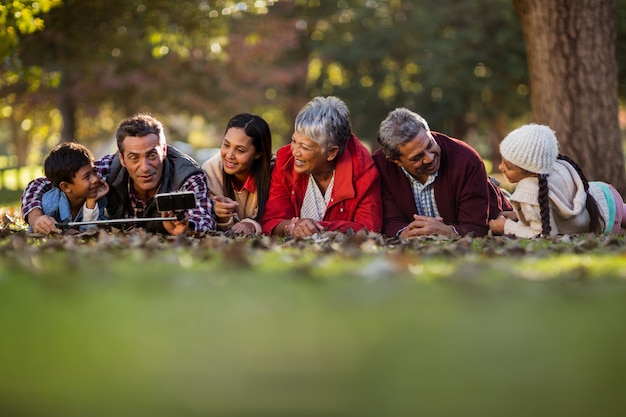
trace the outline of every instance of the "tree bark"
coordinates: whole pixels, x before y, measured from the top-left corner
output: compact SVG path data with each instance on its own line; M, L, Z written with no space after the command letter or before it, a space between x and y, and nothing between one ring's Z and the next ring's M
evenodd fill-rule
M20 168L26 166L27 162L28 149L29 145L28 141L23 137L23 132L20 126L21 118L16 117L14 113L9 119L10 128L11 132L12 142L14 146L14 152L16 156L17 162L17 167Z
M75 136L76 134L76 117L77 105L70 91L66 87L62 85L58 93L58 100L57 105L62 117L63 122L61 134L61 142L70 142L76 140Z
M616 51L616 0L513 0L520 17L526 45L530 84L530 96L533 122L548 125L555 131L560 144L560 151L578 162L589 180L600 180L614 184L623 195L626 191L626 177L623 152L618 117L618 87Z

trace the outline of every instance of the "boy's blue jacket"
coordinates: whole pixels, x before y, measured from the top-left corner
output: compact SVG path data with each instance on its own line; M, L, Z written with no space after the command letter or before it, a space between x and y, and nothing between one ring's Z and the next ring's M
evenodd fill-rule
M44 214L54 218L58 222L74 222L82 221L83 215L82 207L75 219L71 219L71 213L69 201L66 195L57 187L55 187L45 193L42 198L42 207ZM107 201L106 197L98 200L99 215L97 220L102 220L106 219L105 213L105 209ZM83 230L88 226L81 226L80 229Z

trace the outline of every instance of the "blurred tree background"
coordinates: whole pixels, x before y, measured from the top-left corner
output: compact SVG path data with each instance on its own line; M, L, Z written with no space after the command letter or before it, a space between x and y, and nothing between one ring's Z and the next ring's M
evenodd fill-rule
M208 155L202 152L218 145L228 118L239 112L254 112L266 118L272 129L275 149L289 140L294 116L304 103L316 95L336 95L345 101L351 110L354 130L361 139L375 149L378 123L395 107L406 106L424 115L433 129L462 139L476 147L486 159L498 160L497 145L510 129L533 120L525 41L520 17L514 0L439 1L436 5L422 0L248 0L244 1L216 0L9 0L0 6L0 152L17 156L18 164L39 163L51 147L60 141L76 140L92 148L97 156L115 150L113 136L118 121L134 113L147 110L165 122L169 143L180 146L201 161ZM620 98L626 97L626 0L611 0L616 19L615 34ZM585 0L582 7L594 7L607 0ZM569 0L552 0L546 3L565 4ZM611 181L623 185L620 177Z

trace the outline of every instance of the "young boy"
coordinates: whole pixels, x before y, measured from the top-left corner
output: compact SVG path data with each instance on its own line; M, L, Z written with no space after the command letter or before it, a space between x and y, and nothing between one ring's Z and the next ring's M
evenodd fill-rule
M91 152L85 147L77 143L71 142L60 144L49 153L44 162L44 173L51 182L54 188L44 194L42 198L42 207L44 214L49 217L48 222L42 223L42 230L34 230L34 232L47 234L51 230L58 232L58 229L49 227L58 222L75 221L89 221L104 219L104 210L106 203L105 197L109 190L108 184L99 177L94 168L94 158ZM82 231L89 226L81 226Z

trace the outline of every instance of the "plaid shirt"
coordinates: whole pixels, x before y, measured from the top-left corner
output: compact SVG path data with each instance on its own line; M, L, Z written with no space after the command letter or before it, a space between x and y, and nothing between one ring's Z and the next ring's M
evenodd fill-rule
M215 230L216 223L212 213L212 204L208 194L208 186L204 173L199 173L190 176L183 184L179 190L172 191L190 191L194 192L197 204L196 208L191 210L187 210L186 214L195 232L201 233ZM23 219L27 219L27 215L33 210L37 208L42 209L41 201L44 193L53 187L48 178L42 177L32 181L27 186L21 198L22 212ZM142 218L146 208L152 201L152 199L144 202L136 197L130 182L128 188L130 205L126 213L129 218L135 217ZM100 177L106 181L111 171L111 165L115 155L111 154L105 156L101 159L95 162L96 170Z
M433 184L437 176L438 172L428 177L427 181L423 184L417 180L403 168L402 169L405 175L406 175L410 182L418 214L423 216L434 217L439 217L439 212L436 203Z

